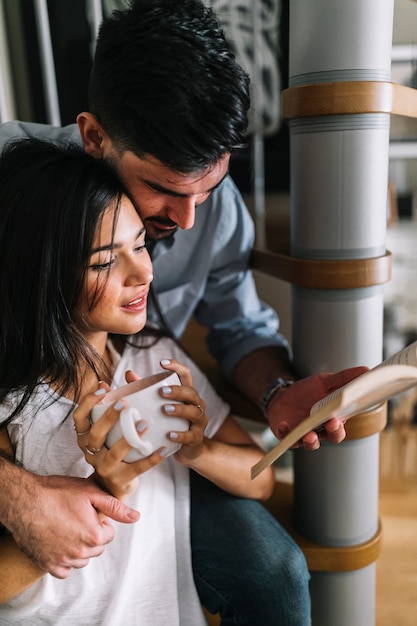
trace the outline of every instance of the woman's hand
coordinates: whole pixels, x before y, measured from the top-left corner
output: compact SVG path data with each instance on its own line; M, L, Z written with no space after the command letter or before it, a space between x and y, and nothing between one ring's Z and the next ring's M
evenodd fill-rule
M160 391L161 396L169 400L174 400L181 403L166 404L163 408L165 415L183 418L189 421L190 425L189 430L184 432L173 431L169 433L170 440L183 444L180 450L173 455L177 461L182 464L187 465L201 455L205 444L204 434L208 421L208 419L205 413L206 405L193 386L192 377L189 368L172 359L160 361L163 368L177 373L181 382L181 386L162 387Z
M124 458L131 448L131 447L123 437L110 448L105 447L105 442L109 431L119 418L121 410L126 407L123 400L117 402L104 412L100 419L92 425L89 416L94 405L98 403L109 389L105 383L101 383L96 391L85 396L74 413L74 425L77 435L78 445L84 453L86 461L95 468L95 480L110 493L119 499L124 500L137 489L139 476L161 462L167 455L167 448L160 448L148 457L131 463L123 462ZM146 421L140 420L136 425L140 437L147 431Z

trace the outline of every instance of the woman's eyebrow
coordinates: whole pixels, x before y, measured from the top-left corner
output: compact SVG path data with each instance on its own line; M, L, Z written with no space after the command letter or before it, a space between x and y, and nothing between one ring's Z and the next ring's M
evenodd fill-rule
M117 249L122 247L122 244L114 242L109 244L108 244L97 247L96 248L92 248L91 253L91 255L98 252L102 251L107 250ZM136 240L146 232L146 231L145 227L142 227L138 232L137 236L135 237L135 241Z

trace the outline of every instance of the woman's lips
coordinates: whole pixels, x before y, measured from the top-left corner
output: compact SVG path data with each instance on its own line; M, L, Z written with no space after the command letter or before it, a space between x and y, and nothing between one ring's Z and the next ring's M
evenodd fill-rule
M140 296L139 296L122 306L123 309L130 312L138 312L143 310L146 309L147 303L147 298L148 292L145 293Z

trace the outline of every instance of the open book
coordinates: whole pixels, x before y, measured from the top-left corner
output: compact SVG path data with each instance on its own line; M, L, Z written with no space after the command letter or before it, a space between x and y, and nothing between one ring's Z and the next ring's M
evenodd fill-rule
M313 405L307 418L301 422L257 463L251 469L251 476L252 480L262 471L275 461L305 435L312 430L316 430L332 417L338 417L344 421L353 416L361 413L412 387L417 385L417 342L414 342L378 365L330 394Z

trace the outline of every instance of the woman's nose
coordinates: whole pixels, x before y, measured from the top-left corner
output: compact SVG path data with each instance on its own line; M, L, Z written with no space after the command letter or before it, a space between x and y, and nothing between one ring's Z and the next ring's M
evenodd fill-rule
M153 268L151 259L149 254L147 250L143 249L141 253L132 256L130 267L128 273L128 280L131 280L139 284L143 284L147 285L151 283L153 279Z

